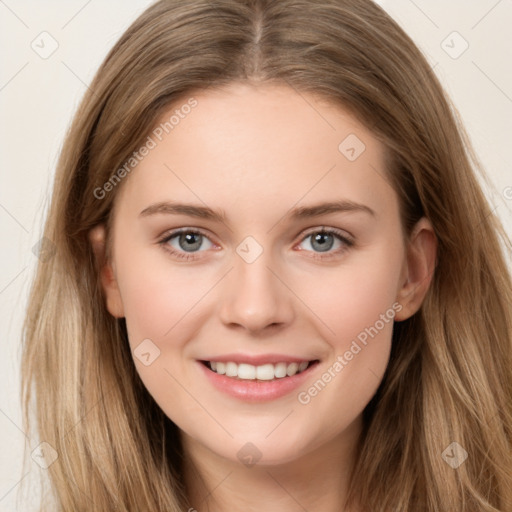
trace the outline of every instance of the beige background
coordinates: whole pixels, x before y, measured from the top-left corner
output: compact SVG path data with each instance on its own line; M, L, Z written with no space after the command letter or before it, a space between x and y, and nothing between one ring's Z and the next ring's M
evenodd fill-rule
M41 237L41 227L57 156L66 128L79 101L98 66L110 48L130 22L151 3L144 0L115 0L107 2L79 0L38 2L33 0L0 0L0 131L0 238L1 256L0 277L0 465L0 512L20 510L31 512L37 493L22 506L15 504L20 481L32 484L43 470L30 457L22 467L22 451L25 441L33 450L39 441L27 438L21 427L19 400L19 334L29 284L37 259L31 250ZM512 235L512 49L509 39L512 22L512 2L508 0L386 0L379 2L415 40L428 58L462 115L478 154L487 169L494 189L485 188L490 202L505 224L508 233ZM52 45L59 45L51 56L43 54L52 50Z

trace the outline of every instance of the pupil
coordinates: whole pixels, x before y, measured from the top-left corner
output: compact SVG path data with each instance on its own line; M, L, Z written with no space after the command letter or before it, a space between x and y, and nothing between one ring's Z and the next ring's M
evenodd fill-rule
M185 250L195 250L200 248L202 240L202 235L195 233L188 233L184 234L181 234L179 240L180 247Z
M314 236L312 246L320 251L323 252L327 251L331 249L333 245L333 236L327 233L318 233ZM328 242L325 238L329 238ZM314 244L318 244L316 248Z

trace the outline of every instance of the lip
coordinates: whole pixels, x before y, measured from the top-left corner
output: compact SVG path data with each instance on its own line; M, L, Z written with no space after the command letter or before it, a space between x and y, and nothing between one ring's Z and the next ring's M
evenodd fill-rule
M291 377L280 378L270 381L244 380L233 378L218 374L207 367L203 362L198 360L197 363L205 376L212 385L220 391L230 396L246 402L250 402L254 403L271 401L282 397L288 395L302 385L315 370L319 364L318 360L311 364L306 370ZM224 362L225 359L211 359L217 361ZM305 361L303 358L292 362L298 362ZM233 359L226 359L225 361L233 361ZM286 359L280 359L283 363Z
M258 366L265 364L277 364L281 362L285 362L290 363L294 362L298 363L316 360L314 357L306 359L283 354L263 354L259 355L243 354L231 353L233 354L226 354L219 356L206 357L202 359L203 361L224 362L234 362L241 365L243 363Z

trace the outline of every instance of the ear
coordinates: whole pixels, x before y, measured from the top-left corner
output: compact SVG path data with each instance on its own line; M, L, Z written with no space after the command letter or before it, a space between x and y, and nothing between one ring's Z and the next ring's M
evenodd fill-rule
M106 231L104 225L98 225L89 231L89 239L95 256L96 262L100 275L100 280L105 297L107 310L116 318L120 318L124 317L124 309L114 270L113 264L106 259Z
M438 242L431 224L427 218L422 217L415 226L408 240L406 250L406 258L402 272L401 279L401 285L398 291L397 298L397 302L402 305L402 309L395 315L395 320L400 321L405 320L417 312L420 308L432 281L436 264L436 259Z

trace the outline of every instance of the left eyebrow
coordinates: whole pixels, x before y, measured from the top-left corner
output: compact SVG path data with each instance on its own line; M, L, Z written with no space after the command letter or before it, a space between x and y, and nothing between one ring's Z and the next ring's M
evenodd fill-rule
M332 213L345 212L364 212L376 217L376 212L366 205L347 200L339 200L341 201L328 202L310 206L299 207L291 211L287 216L300 219L313 217Z

